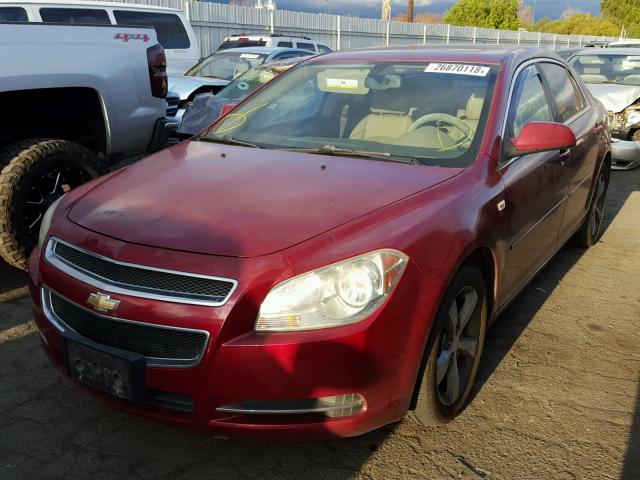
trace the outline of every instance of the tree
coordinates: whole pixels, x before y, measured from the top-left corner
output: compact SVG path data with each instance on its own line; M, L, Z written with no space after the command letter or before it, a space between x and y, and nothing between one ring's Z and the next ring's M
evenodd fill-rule
M563 19L555 20L551 20L546 17L535 23L530 29L536 31L561 34L585 35L608 36L615 36L621 27L609 19L588 14L582 13L576 13L572 11L566 11L563 15Z
M444 23L442 15L434 12L420 12L414 16L414 23L439 24ZM396 15L392 18L397 21L408 22L408 16L406 12L402 12Z
M601 0L600 9L604 18L620 26L626 28L627 32L630 37L640 37L640 3L636 0Z
M444 21L453 25L472 26L491 28L517 30L520 25L517 13L518 13L519 0L460 0L444 14Z

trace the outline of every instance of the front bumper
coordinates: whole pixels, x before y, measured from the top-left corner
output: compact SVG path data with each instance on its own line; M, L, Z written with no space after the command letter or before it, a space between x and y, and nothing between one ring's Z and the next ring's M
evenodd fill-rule
M358 435L401 419L410 403L428 322L414 321L414 317L431 318L426 312L417 306L415 296L401 290L403 285L419 285L423 278L417 268L408 266L394 294L374 316L359 323L338 328L296 333L258 334L252 330L259 303L270 286L247 287L280 260L275 258L267 267L264 260L217 258L194 254L165 251L127 244L109 238L87 239L86 231L75 227L64 239L108 257L118 256L124 261L133 259L162 268L181 261L188 272L207 264L219 274L238 277L239 285L227 303L220 307L185 305L118 294L121 303L116 314L122 318L158 325L205 330L209 333L209 342L200 362L193 368L146 368L146 401L134 403L86 387L95 395L117 408L161 421L209 431L218 435L276 439L341 437ZM46 285L76 304L83 305L96 288L81 282L49 265L36 250L32 255L30 265L30 289L36 322L40 330L43 348L56 367L68 376L61 331L44 315L41 290ZM315 413L293 411L240 413L230 407L258 401L291 405L301 402L355 393L364 399L364 408L352 415L334 418ZM243 271L252 273L245 277Z
M640 166L640 141L624 140L612 137L612 169L619 170L630 170L639 166Z

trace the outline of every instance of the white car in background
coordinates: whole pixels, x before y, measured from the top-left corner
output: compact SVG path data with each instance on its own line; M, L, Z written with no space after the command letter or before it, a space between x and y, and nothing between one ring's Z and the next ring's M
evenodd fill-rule
M272 34L252 34L248 35L244 34L230 36L225 38L222 44L218 47L218 51L235 48L252 47L271 47L294 48L308 50L317 53L328 53L333 52L331 48L325 44L313 40L308 37L289 36L285 36L281 34L276 33Z
M99 25L114 25L145 26L155 28L158 40L164 49L167 61L167 73L172 74L182 74L198 62L201 57L200 49L193 29L184 12L175 9L143 5L93 1L68 0L64 1L48 0L26 0L20 1L0 0L0 22L31 22Z
M605 49L590 49L581 51L573 56L568 61L569 65L577 72L586 84L592 95L604 105L608 112L612 140L612 169L627 170L640 166L640 48L607 48Z

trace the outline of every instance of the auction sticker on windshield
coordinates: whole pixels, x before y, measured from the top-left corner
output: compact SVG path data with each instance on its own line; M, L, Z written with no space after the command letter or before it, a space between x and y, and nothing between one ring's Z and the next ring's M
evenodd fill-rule
M430 63L425 70L425 72L432 73L442 73L466 75L479 76L484 77L490 72L490 67L486 66L452 63Z

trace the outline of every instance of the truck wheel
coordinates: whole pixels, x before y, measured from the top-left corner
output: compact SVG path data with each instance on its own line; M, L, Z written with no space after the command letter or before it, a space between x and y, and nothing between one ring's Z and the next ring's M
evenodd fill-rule
M433 333L435 340L427 358L424 376L419 380L420 384L416 406L413 415L422 425L437 426L453 420L465 407L475 380L484 344L487 322L486 282L480 269L474 265L470 264L462 267L455 276L446 292L434 322Z
M63 194L73 188L99 176L104 171L97 157L88 149L74 142L48 139L28 139L16 143L0 151L0 256L9 264L20 269L26 269L30 252L37 243L41 220L48 207Z

